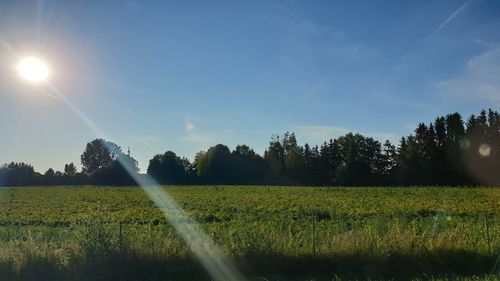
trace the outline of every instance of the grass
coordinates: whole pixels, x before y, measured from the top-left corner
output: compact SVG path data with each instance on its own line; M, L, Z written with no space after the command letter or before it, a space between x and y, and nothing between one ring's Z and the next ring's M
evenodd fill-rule
M198 221L224 252L250 280L364 280L368 278L372 280L498 280L498 272L494 265L500 250L500 189L488 188L334 188L232 186L165 187L191 217ZM0 280L209 280L205 272L160 212L138 187L117 188L111 187L29 187L0 190Z

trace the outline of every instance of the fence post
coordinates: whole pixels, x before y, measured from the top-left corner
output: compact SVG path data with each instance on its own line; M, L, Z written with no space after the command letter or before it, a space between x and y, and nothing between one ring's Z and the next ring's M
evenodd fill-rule
M315 237L316 239L315 234L315 216L311 217L313 218L312 223L312 248L313 256L316 256L316 248Z
M490 274L494 274L500 272L500 266L497 270L497 268L500 263L500 256L499 254L491 270Z
M489 228L488 218L487 215L485 215L484 220L485 230L486 238L488 246L488 249L489 253L492 253L492 248L490 239Z
M281 253L284 257L285 253L285 244L287 240L289 242L290 237L289 236L288 226L286 220L285 222L283 223L282 221L281 230L282 234L281 234L284 238L283 240L282 238L281 249ZM285 220L287 219L285 217Z
M119 224L119 255L120 267L122 264L122 260L123 244L123 238L122 225L122 221L120 221Z
M120 248L120 252L122 251L123 241L123 234L122 227L122 223L120 220L119 227L119 234Z

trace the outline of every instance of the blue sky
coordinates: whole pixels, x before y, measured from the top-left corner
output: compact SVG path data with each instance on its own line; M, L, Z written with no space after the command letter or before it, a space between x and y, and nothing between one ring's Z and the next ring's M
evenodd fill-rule
M51 70L50 83L87 116L113 141L126 150L129 145L143 172L153 154L171 150L192 159L195 153L217 143L233 146L246 143L262 154L272 134L295 131L301 143L317 144L350 131L358 132L381 140L388 139L395 141L412 132L418 122L430 122L438 115L457 111L465 115L490 107L498 110L500 105L500 2L496 0L385 1L47 1L1 1L0 11L0 162L21 161L32 163L41 173L49 167L61 170L65 163L77 163L86 143L95 137L94 132L47 86L30 84L18 77L14 67L21 56L35 55L47 61Z

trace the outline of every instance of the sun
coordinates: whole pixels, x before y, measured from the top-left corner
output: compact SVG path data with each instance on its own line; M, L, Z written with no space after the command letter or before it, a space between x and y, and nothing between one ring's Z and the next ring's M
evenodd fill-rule
M25 79L32 82L41 82L46 80L49 74L49 70L47 64L41 60L35 57L26 57L21 60L18 64L18 71L21 76Z

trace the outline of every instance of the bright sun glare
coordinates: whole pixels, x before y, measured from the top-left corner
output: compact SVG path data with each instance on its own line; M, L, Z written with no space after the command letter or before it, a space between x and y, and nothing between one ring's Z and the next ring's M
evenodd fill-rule
M49 74L49 70L46 64L41 60L34 57L28 57L21 60L18 65L18 71L21 76L27 80L33 82L38 82L45 81Z

